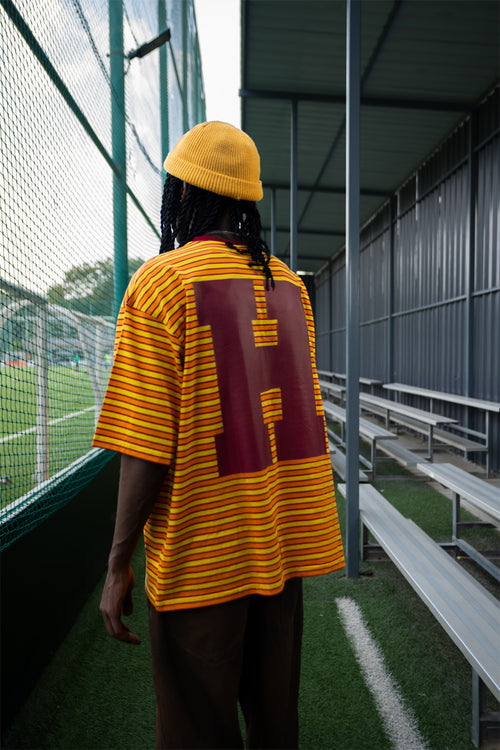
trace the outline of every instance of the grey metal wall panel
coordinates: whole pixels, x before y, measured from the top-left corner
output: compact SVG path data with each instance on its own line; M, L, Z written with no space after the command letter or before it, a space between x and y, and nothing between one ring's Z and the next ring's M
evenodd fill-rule
M316 278L315 313L316 343L316 360L319 369L329 370L330 330L329 322L330 316L330 296L329 292L330 288L331 280L328 267L321 275L320 279Z
M346 358L345 335L345 331L341 331L339 332L334 332L331 339L332 345L332 370L341 373L346 373Z
M426 388L442 390L446 392L457 393L464 393L465 350L460 331L463 330L465 318L465 302L459 302L397 316L394 322L395 352L394 361L396 381Z
M500 402L500 145L498 115L492 106L492 100L499 101L496 92L476 113L481 141L469 151L471 133L475 133L469 120L465 121L395 194L397 208L394 229L393 280L391 284L389 208L383 208L363 230L360 264L360 374L387 382L391 376L388 363L393 362L392 379L405 383ZM343 256L338 256L324 271L330 278L329 285L323 275L319 289L324 301L318 309L325 340L321 344L320 367L345 372L345 268ZM456 405L442 403L438 409L472 428L484 429L484 416ZM500 472L500 416L492 417L492 467ZM474 211L475 232L471 233L470 215L471 197ZM409 398L414 405L426 406L425 402ZM473 271L469 275L469 257Z
M321 279L320 283L316 288L316 308L315 312L316 326L316 360L318 369L330 371L340 369L334 364L335 360L332 351L332 317L333 307L332 286L334 277L331 273L330 265L320 275ZM344 336L344 330L342 329L342 339Z
M477 202L476 238L475 289L479 291L500 286L500 179L498 166L500 162L500 141L498 137L479 152L478 157Z
M383 320L362 326L360 330L360 371L364 376L385 381L387 365L386 359L387 341L387 321Z
M474 392L476 397L493 401L500 402L500 290L489 294L485 294L475 298L474 303L474 339L475 347L474 370Z
M389 255L389 232L387 231L361 252L360 263L360 322L363 323L381 318L388 314L388 285L389 275L388 271Z

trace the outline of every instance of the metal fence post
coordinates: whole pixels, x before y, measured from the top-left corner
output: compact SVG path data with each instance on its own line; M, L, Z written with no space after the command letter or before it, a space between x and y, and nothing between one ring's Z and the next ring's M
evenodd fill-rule
M36 486L49 478L49 410L48 387L48 348L47 344L48 330L48 307L45 302L39 305L36 321L36 349L35 360L37 376L36 436L36 464L34 480Z
M161 138L161 158L162 164L169 152L169 120L168 97L167 45L162 45L159 49L159 74L160 96L160 116ZM167 28L166 0L158 0L158 34Z
M188 4L187 0L182 3L182 103L183 125L183 132L187 132L189 128L188 89Z
M111 91L112 140L112 153L114 161L119 173L115 170L113 174L113 213L114 235L114 311L117 316L128 281L127 218L126 154L125 95L123 25L123 0L109 0L109 29L110 51Z

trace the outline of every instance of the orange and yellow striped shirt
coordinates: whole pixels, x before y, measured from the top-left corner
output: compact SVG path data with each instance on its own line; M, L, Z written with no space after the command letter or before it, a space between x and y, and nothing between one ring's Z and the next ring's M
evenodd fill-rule
M289 578L327 573L344 566L344 561L322 405L315 364L313 318L307 293L301 280L276 258L270 258L276 289L267 289L262 270L248 267L249 256L214 238L204 237L147 261L131 279L118 318L113 367L94 438L93 445L171 466L144 533L146 552L146 590L151 603L160 611L209 605L256 593L267 595L279 593Z

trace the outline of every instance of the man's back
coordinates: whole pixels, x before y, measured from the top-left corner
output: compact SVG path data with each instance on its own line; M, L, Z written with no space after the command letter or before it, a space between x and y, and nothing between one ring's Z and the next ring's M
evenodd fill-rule
M132 279L119 324L122 328L108 393L130 402L133 415L102 412L95 445L111 440L120 450L173 466L146 529L146 545L150 562L146 591L158 610L228 601L247 593L278 593L288 578L327 572L343 565L330 464L321 401L314 365L314 341L312 315L306 291L298 277L277 259L270 259L276 289L268 289L260 269L250 268L244 254L215 237L198 239L148 262Z

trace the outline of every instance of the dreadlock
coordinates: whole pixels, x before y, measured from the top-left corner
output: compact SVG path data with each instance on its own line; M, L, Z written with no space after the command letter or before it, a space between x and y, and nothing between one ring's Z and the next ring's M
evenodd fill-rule
M213 193L186 183L171 175L167 174L164 187L161 211L161 239L160 254L174 249L176 239L181 246L215 228L223 216L229 215L230 231L239 237L247 246L246 250L239 250L230 242L226 242L227 246L241 253L249 253L251 257L249 267L261 267L267 280L275 289L275 283L269 264L271 253L265 241L261 238L262 224L255 202L230 198Z

